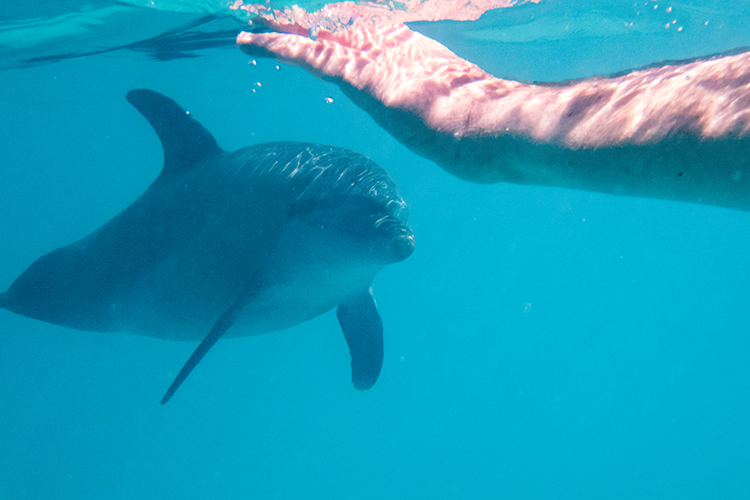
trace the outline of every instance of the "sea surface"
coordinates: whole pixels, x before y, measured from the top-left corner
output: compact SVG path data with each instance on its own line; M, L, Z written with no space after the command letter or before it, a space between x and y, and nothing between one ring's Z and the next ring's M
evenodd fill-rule
M392 175L409 205L418 248L408 260L385 268L372 284L385 328L385 360L379 381L369 392L352 389L348 349L333 312L279 333L219 341L167 406L158 401L196 345L130 335L78 332L0 311L0 499L42 499L741 499L750 497L750 214L716 207L511 184L479 185L459 180L401 146L331 84L301 70L266 58L254 61L230 44L200 45L186 57L153 57L154 51L122 49L93 54L102 48L131 44L227 7L223 2L192 3L180 14L131 6L112 3L132 17L130 23L97 18L72 30L63 20L93 12L107 2L43 1L7 3L0 31L0 197L0 291L42 254L85 236L135 200L158 175L164 158L156 134L123 97L132 88L150 88L172 97L204 125L227 151L268 140L310 141L346 147L369 156ZM544 1L495 10L472 22L420 22L410 25L499 77L551 82L607 74L669 60L695 58L750 45L750 3L741 1ZM65 42L40 35L63 25ZM22 22L30 29L12 40L8 30Z

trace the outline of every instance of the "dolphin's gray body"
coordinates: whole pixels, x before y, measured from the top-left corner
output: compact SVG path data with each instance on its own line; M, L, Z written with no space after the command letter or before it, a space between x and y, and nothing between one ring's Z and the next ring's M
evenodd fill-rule
M163 399L164 404L220 336L238 336L265 333L299 324L338 306L338 317L352 356L352 380L357 389L369 389L378 377L383 359L382 326L370 290L371 281L382 266L404 260L414 249L414 237L407 224L407 208L388 174L364 156L339 148L314 144L284 142L255 145L233 152L224 152L209 133L171 99L150 90L133 90L126 96L151 124L162 142L165 159L162 173L139 199L88 237L38 258L0 297L0 306L21 315L72 328L99 332L124 331L175 340L202 341Z

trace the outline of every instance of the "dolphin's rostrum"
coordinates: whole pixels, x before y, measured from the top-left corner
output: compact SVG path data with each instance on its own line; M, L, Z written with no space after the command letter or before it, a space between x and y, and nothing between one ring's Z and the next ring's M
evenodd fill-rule
M294 326L338 306L337 315L352 357L352 380L356 389L369 389L378 378L383 360L382 324L369 288L375 275L384 265L401 261L412 253L415 239L407 223L407 207L388 174L368 158L345 149L317 144L283 142L260 144L228 153L221 149L212 135L172 100L156 92L141 89L128 92L127 99L148 120L161 140L164 151L164 170L142 196L123 211L84 239L46 254L31 265L0 297L0 307L31 318L77 329L100 332L123 331L174 340L202 340L165 395L162 404L167 401L219 337L260 334Z

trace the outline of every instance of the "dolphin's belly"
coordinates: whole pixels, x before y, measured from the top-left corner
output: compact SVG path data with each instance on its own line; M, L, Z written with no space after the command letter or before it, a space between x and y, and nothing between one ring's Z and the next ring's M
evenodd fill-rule
M240 252L233 254L226 252L227 241L221 240L199 252L192 248L163 262L155 269L143 275L136 283L111 304L118 330L176 341L201 341L209 332L218 319L237 301L246 298L240 315L223 337L240 337L282 330L309 320L339 305L361 290L368 288L382 265L362 261L316 240L316 245L311 248L309 234L299 238L301 232L298 226L289 232L293 238L281 238L272 245L259 245L257 241L248 245L256 250L259 246L267 250L268 258L261 258L257 251L248 256Z
M350 270L344 274L319 273L311 272L292 280L273 284L257 292L249 303L243 307L242 312L224 337L240 337L272 332L288 328L307 321L336 307L361 290L368 288L379 268L364 267ZM201 341L206 336L220 316L231 306L242 291L242 286L231 289L215 290L211 296L200 299L186 294L156 295L145 291L138 295L140 300L112 306L120 309L119 317L120 329L129 333L179 341Z
M243 309L242 313L224 336L229 337L238 337L272 332L288 328L310 320L346 302L353 296L365 289L369 288L375 275L382 266L368 265L361 265L333 271L327 266L311 268L289 280L273 284L256 295Z

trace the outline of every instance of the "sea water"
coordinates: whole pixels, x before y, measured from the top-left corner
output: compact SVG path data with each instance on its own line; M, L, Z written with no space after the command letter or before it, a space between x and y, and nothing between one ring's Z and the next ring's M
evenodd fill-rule
M345 147L367 155L389 171L409 204L418 247L412 257L379 273L373 286L385 329L385 358L381 378L369 392L351 388L348 350L333 312L283 332L219 342L167 406L159 406L160 397L195 346L123 334L96 334L71 330L0 312L0 499L402 498L621 499L747 498L750 494L750 307L750 214L720 208L541 187L471 184L458 179L404 148L330 84L294 67L263 59L254 61L232 47L200 51L199 57L157 61L128 50L0 71L0 289L5 289L37 256L88 234L138 197L161 171L162 153L155 133L123 97L132 88L149 88L171 96L212 132L225 150L276 140L310 141ZM474 23L414 23L416 28L498 76L531 81L550 81L604 74L670 59L693 58L750 44L749 17L741 2L542 2L493 11Z

